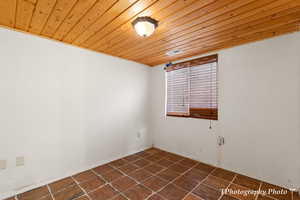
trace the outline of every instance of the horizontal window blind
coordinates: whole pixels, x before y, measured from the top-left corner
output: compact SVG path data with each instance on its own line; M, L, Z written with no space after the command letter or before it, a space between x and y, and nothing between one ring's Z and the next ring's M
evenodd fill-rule
M211 119L218 120L218 107L217 74L217 55L210 56L172 65L166 68L167 88L167 115L172 116L177 116L198 118Z
M167 113L171 115L186 116L190 115L189 114L189 107L188 103L189 101L188 96L189 86L188 79L188 68L185 68L177 70L171 71L167 73L167 88L168 86L167 94L168 98L167 99Z

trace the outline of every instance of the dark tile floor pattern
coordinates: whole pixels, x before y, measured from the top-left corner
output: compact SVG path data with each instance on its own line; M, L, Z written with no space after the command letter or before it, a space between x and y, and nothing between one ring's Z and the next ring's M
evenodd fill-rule
M219 168L218 168L167 152L153 148L114 161L63 179L47 185L18 195L5 200L145 200L143 199L152 200L277 200L300 200L299 196L290 192L285 195L274 195L270 196L254 195L242 195L238 194L226 195L222 195L221 189L246 190L267 190L271 188L280 189L286 189L273 185L245 176Z

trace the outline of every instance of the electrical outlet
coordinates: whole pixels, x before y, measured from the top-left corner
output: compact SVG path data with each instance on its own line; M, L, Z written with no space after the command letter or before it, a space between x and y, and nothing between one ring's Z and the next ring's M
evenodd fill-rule
M19 166L24 166L25 164L25 160L23 156L19 156L21 157L16 157L16 164L17 168Z
M2 170L6 169L7 165L7 164L6 160L0 160L0 170Z

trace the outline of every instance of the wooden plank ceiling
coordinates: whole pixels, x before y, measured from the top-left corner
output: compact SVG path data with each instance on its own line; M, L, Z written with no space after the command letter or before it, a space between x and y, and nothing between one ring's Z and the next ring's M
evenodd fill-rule
M300 30L300 0L0 0L0 24L4 26L38 35L85 48L153 66L175 60L234 46ZM159 26L153 35L147 38L143 38L137 35L131 26L131 22L138 16L151 16L160 21ZM174 56L169 56L165 53L172 50L182 50L182 53Z

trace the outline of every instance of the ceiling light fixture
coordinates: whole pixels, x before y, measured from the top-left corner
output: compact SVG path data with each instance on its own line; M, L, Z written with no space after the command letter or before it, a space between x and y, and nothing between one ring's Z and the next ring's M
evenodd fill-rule
M151 36L150 35L154 32L158 25L158 21L150 17L146 16L142 17L139 17L135 19L132 23L133 26L138 35L145 37Z

